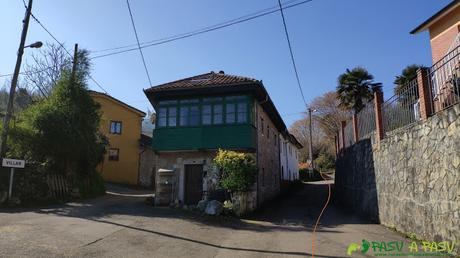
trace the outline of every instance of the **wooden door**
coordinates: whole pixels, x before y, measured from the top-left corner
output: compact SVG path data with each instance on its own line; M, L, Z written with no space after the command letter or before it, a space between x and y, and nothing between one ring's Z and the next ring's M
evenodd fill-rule
M203 165L185 165L185 197L184 195L185 204L196 204L202 199L203 189Z

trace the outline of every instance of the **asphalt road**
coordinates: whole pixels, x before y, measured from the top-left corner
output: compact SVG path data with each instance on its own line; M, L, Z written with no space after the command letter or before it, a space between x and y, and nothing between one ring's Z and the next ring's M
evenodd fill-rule
M291 257L312 256L312 228L324 202L327 195L327 185L322 183L304 185L302 189L285 198L275 201L268 207L246 219L212 218L186 211L148 206L144 202L145 196L148 192L118 188L110 189L111 194L81 203L71 203L43 208L27 209L0 209L0 257ZM348 257L346 253L347 246L352 242L359 242L363 239L373 239L381 241L403 241L401 236L383 227L360 219L333 206L329 206L325 213L316 236L315 247L315 257Z

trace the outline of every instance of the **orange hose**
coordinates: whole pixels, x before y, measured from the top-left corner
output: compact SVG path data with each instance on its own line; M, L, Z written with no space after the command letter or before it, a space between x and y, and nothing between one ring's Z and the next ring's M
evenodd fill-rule
M314 258L315 243L315 239L316 231L317 227L322 216L330 201L331 195L331 187L329 183L328 186L328 196L327 200L318 217L316 221L312 235L312 258ZM319 172L324 181L325 180L327 179L323 177L323 173L321 172Z

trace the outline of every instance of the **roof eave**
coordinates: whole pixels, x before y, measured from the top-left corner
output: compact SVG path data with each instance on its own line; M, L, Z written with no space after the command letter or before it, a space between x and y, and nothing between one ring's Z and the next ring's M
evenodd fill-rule
M453 9L460 5L460 0L455 0L450 3L435 14L422 23L410 32L410 34L416 34L418 33L426 30L433 24L443 17Z

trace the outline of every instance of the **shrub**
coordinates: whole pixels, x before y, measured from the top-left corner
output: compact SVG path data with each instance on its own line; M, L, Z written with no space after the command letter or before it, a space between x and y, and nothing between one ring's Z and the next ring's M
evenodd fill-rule
M253 156L249 154L244 153L240 153L233 151L219 150L214 160L214 162L218 169L221 171L219 183L221 187L231 192L237 192L239 191L244 192L248 191L252 187L256 180L257 168L255 160Z
M318 157L314 162L316 168L317 168L321 171L326 171L335 168L335 161L333 157L329 154L325 153L321 153Z

